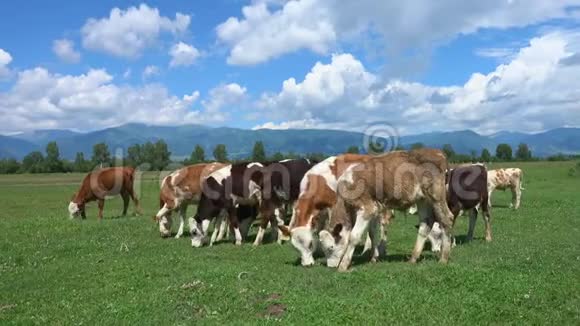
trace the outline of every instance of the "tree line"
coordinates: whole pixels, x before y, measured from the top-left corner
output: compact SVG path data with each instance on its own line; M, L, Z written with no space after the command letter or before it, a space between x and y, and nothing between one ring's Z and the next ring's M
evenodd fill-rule
M301 156L317 161L323 161L328 155L321 153L312 153L301 155L291 152L286 153L276 152L268 157L263 141L257 141L254 146L250 157L238 160L230 160L225 144L217 144L210 155L206 155L204 148L199 145L195 145L190 157L182 161L175 162L171 161L171 154L165 141L159 140L155 142L148 142L144 144L136 144L129 147L123 157L114 157L105 143L94 144L91 158L85 158L84 152L78 152L72 161L61 158L57 142L51 142L46 145L45 152L34 151L25 156L20 162L14 159L0 159L0 174L37 173L87 172L97 167L116 166L126 165L137 167L143 170L162 170L172 163L187 165L211 161L227 162L244 161L276 161L301 157ZM484 149L479 153L472 151L469 155L456 153L450 144L443 145L442 149L451 162L466 162L521 161L537 160L533 155L527 144L520 143L514 153L509 144L499 144L493 156L488 149ZM374 153L384 152L384 148L379 144L368 144L368 151ZM413 149L425 147L423 143L414 143L407 147L397 146L394 150ZM356 146L351 146L346 149L346 153L362 153L367 151ZM560 154L546 158L550 160L564 160L571 157Z

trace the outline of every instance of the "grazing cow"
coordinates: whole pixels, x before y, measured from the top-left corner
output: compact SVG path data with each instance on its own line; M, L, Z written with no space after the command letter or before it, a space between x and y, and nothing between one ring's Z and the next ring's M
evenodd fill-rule
M300 194L300 190L301 182L305 174L316 164L307 159L290 159L288 160L283 160L277 163L271 163L266 165L262 168L259 185L262 193L259 213L261 217L260 226L254 244L256 246L261 244L268 222L272 226L272 230L278 230L278 243L282 243L283 233L281 229L284 225L285 207L290 206L297 200ZM274 229L274 225L279 226Z
M291 241L293 246L298 250L301 255L301 264L304 266L310 266L314 264L313 253L315 249L315 244L313 234L313 230L322 225L318 221L318 217L321 212L327 212L336 202L336 194L337 180L349 166L366 161L371 157L367 155L349 154L332 156L317 164L305 174L300 183L300 191L288 230L282 227L282 231L287 234L291 234Z
M175 211L179 212L180 220L179 228L175 238L180 238L184 232L185 216L188 206L198 202L201 196L203 180L210 174L218 169L225 167L227 164L217 163L202 163L184 167L173 172L164 178L161 184L160 195L160 209L153 219L159 223L159 230L162 237L167 237L171 235L172 213Z
M236 245L241 245L242 240L236 208L240 205L258 206L261 219L260 227L254 245L260 244L268 223L276 229L283 224L281 209L283 205L296 199L299 192L299 183L302 177L312 165L308 160L300 159L296 160L286 160L278 162L260 163L255 162L234 164L228 167L217 170L207 178L204 190L195 219L197 223L197 229L192 239L192 246L197 247L202 245L206 236L206 225L222 211L226 210L229 222L234 232Z
M338 267L340 271L346 271L350 266L355 248L361 241L368 228L375 252L378 244L377 230L379 214L385 209L396 209L405 210L415 203L419 208L420 223L417 238L410 262L415 263L421 254L425 242L434 222L438 222L442 230L442 246L440 262L447 263L451 247L450 237L452 228L453 216L446 203L445 174L447 167L447 160L442 151L433 149L420 149L411 151L397 151L373 157L363 163L350 166L338 180L339 197L332 210L332 219L353 221L353 228L349 230L341 223L334 225L330 231L324 230L320 232L321 243L327 258L327 266Z
M122 216L126 215L130 199L132 199L135 205L137 213L141 213L139 202L134 193L133 187L134 181L134 168L130 167L113 167L93 171L87 174L83 180L80 188L73 196L69 204L68 209L71 218L80 215L84 220L86 217L85 208L86 202L97 201L99 210L98 215L99 220L102 220L104 204L106 196L114 196L121 195L124 204Z
M525 190L522 186L523 180L523 173L521 169L517 168L507 168L488 171L488 191L489 207L492 207L491 202L492 192L496 189L502 190L504 191L509 188L512 192L512 203L510 204L510 208L518 209L520 205L521 195L521 190Z
M483 164L479 164L462 165L447 172L446 182L447 186L447 204L454 216L453 225L461 211L469 211L470 216L469 225L467 236L467 241L473 240L473 234L479 210L482 210L485 223L485 238L488 242L492 240L491 223L491 216L488 204L487 180L488 172ZM440 236L437 223L429 235L433 251L438 251L441 245Z

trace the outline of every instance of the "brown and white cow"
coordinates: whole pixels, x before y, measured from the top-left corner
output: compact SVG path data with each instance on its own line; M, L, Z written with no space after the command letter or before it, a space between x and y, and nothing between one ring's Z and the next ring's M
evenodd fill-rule
M175 211L179 212L180 220L179 228L175 238L179 238L183 235L186 214L188 206L199 202L202 190L202 183L206 177L215 171L226 166L226 164L220 163L202 163L180 168L164 178L161 184L160 193L160 209L153 219L159 223L159 230L162 237L167 237L171 235L172 213ZM192 222L190 220L190 231Z
M489 207L491 207L491 200L492 194L495 189L503 190L510 189L512 193L512 203L510 204L510 208L519 209L521 198L521 191L525 189L522 187L523 179L523 173L521 169L517 168L507 168L505 169L488 170L488 189Z
M134 186L134 176L135 170L131 167L113 167L93 171L87 174L83 180L79 189L73 196L69 204L68 209L71 219L79 215L84 219L86 218L85 207L86 203L93 201L98 201L98 218L102 221L104 204L106 196L114 196L121 195L124 205L122 215L126 215L130 199L132 199L135 205L137 213L141 213L139 202L134 193L133 184Z
M318 218L321 213L327 213L336 202L336 194L337 180L349 166L366 161L371 157L367 155L351 154L330 157L312 167L303 177L300 184L300 191L288 230L282 229L286 234L291 234L291 240L292 244L299 252L301 256L301 264L304 266L310 266L314 264L313 253L315 249L314 232L323 225L318 222Z
M377 231L381 212L385 209L394 209L405 210L415 203L419 208L420 223L417 238L410 262L415 263L422 252L425 242L434 222L438 222L442 230L442 246L440 262L444 263L448 261L451 248L450 236L452 229L453 216L446 203L445 174L447 167L447 160L442 151L434 149L421 149L410 151L396 151L371 158L363 163L352 165L342 174L338 181L339 196L332 210L332 219L341 220L341 214L355 223L350 231L341 224L334 225L330 231L324 230L319 234L329 267L338 267L341 272L349 268L355 248L369 228L374 249L378 244Z

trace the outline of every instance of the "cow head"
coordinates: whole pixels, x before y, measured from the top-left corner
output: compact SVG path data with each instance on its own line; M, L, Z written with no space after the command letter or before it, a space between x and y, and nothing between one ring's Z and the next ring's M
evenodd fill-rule
M75 196L74 194L69 203L68 207L69 215L70 219L80 216L84 213L84 203L80 203L76 201L75 200Z
M315 243L311 228L307 226L303 226L291 229L291 242L294 247L298 250L301 256L301 262L302 266L310 266L314 265L313 253L315 250Z
M344 228L342 224L337 224L331 232L325 230L321 231L319 235L321 246L327 260L327 267L338 267L343 256L346 250L348 244L348 240L349 232Z
M192 218L193 220L190 226L191 240L192 247L197 248L202 247L207 240L207 232L209 227L210 221L206 219L200 221L199 215Z

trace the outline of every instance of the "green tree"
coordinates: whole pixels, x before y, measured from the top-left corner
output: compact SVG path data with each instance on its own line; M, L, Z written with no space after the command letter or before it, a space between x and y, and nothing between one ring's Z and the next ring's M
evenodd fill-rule
M368 151L367 149L368 154L376 154L383 153L385 150L385 144L378 140L377 141L373 141L372 138L369 142L368 147Z
M150 161L152 169L160 171L164 169L171 161L170 159L171 153L168 149L168 147L164 140L159 140L153 145L152 160Z
M46 147L45 167L45 171L52 173L59 172L63 172L63 163L60 158L60 154L59 149L57 143L53 141L48 143Z
M484 148L481 153L481 157L480 158L482 162L490 162L491 160L491 155L488 149Z
M306 156L306 158L310 160L315 162L319 162L323 161L326 157L326 155L322 153L308 153Z
M17 160L13 159L3 159L1 160L0 161L0 174L13 174L18 173L21 168L20 164Z
M425 147L423 143L419 142L411 144L410 149L413 150L420 149Z
M406 149L401 145L397 145L394 149L394 151L402 151Z
M496 149L496 157L500 160L507 161L512 160L512 149L510 145L508 144L502 143L504 144L499 144Z
M111 164L111 155L108 148L107 144L103 143L98 143L93 146L93 155L91 160L94 165L106 166L110 166Z
M262 162L266 160L266 155L263 142L261 141L256 141L252 152L252 161L258 162Z
M272 161L280 161L285 159L284 153L283 155L281 152L277 152L269 159Z
M219 144L214 148L213 153L214 159L219 162L227 162L228 159L227 154L226 146L223 144Z
M24 172L31 173L40 173L45 172L44 158L41 152L35 151L30 153L23 158L22 164L22 168Z
M191 152L190 161L189 159L190 164L195 164L205 162L205 152L203 148L200 145L196 145L192 153Z
M357 146L351 146L347 148L346 153L357 154L361 153L360 152L359 147Z
M142 147L138 144L135 144L129 147L128 146L127 153L126 164L130 166L136 167L143 163L142 151Z
M87 161L84 157L84 153L82 152L77 152L75 158L75 160L72 166L73 171L76 172L88 172L90 169L90 162Z
M516 158L519 160L526 161L531 159L532 158L532 154L530 150L529 149L528 145L524 143L520 143L516 152Z
M451 144L444 144L442 148L442 150L448 159L451 160L453 159L456 153L455 152Z

